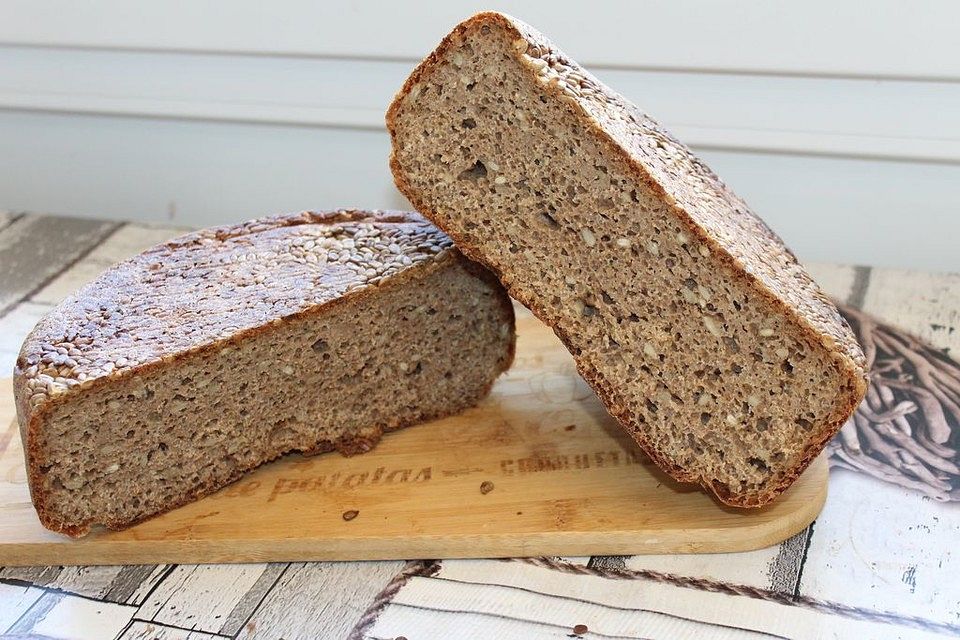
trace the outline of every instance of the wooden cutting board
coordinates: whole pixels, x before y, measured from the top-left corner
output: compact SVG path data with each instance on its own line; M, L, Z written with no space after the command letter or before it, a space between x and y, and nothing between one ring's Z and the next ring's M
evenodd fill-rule
M524 311L518 317L519 343L515 365L480 406L457 416L387 435L373 451L350 459L334 453L309 458L293 454L268 465L214 495L121 532L97 531L78 541L42 529L30 502L9 380L4 381L0 398L0 424L10 425L0 436L0 565L187 563L476 557L616 555L742 551L772 545L800 531L816 517L825 501L828 472L823 456L776 503L764 509L744 511L722 506L694 487L677 485L657 470L613 421L575 371L573 361L551 331Z

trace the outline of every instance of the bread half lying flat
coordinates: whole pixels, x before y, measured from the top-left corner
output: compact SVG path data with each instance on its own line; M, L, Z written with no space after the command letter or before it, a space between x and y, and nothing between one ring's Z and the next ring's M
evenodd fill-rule
M15 393L32 497L43 525L77 537L96 524L119 529L214 491L261 464L293 450L311 454L337 449L345 454L363 453L374 446L384 432L465 409L486 396L495 378L511 364L514 348L514 317L507 294L488 271L463 257L444 234L415 213L339 211L281 216L184 235L112 268L45 316L25 341L15 370Z
M709 168L646 114L594 78L530 27L501 13L482 13L457 26L411 75L389 109L386 120L394 142L391 163L397 185L415 206L453 237L461 251L495 271L512 296L531 308L566 343L583 375L613 414L652 458L676 480L700 482L729 505L762 506L784 490L814 458L859 403L865 392L864 356L848 326L782 242Z

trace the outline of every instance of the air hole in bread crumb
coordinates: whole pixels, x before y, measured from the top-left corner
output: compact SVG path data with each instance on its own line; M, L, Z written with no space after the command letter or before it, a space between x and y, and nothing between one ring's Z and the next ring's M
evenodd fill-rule
M471 167L461 172L458 177L462 180L477 180L487 176L487 169L483 162L477 160Z
M467 118L461 121L461 125L466 129L471 129L475 128L477 124L474 118Z

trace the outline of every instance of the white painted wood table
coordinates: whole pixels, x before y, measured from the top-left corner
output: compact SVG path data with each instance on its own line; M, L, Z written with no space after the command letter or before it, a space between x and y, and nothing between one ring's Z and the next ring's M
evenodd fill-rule
M856 471L858 458L835 453L827 507L812 526L778 546L758 551L726 555L563 558L513 560L68 567L0 568L0 637L93 639L318 638L654 638L927 638L960 636L960 505L954 449L960 444L960 427L948 417L949 438L938 450L949 452L931 481L896 478L881 470ZM112 263L177 234L181 230L41 216L0 214L0 365L11 370L21 340L36 320L59 300ZM946 355L960 353L960 276L813 264L814 275L833 296L922 338ZM901 403L899 418L920 415L916 407ZM908 452L890 464L914 465ZM856 447L856 435L848 436L845 445Z

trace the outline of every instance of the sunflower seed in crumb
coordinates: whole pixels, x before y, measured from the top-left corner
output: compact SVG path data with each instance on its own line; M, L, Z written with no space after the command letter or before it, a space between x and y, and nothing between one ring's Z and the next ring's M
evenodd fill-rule
M658 359L658 354L655 348L650 342L646 342L643 347L643 351L645 355L652 359Z
M703 322L709 332L713 335L719 337L723 334L719 323L712 317L704 314L703 318Z
M589 229L583 228L580 233L583 240L587 247L593 247L596 243L596 239L593 233Z

